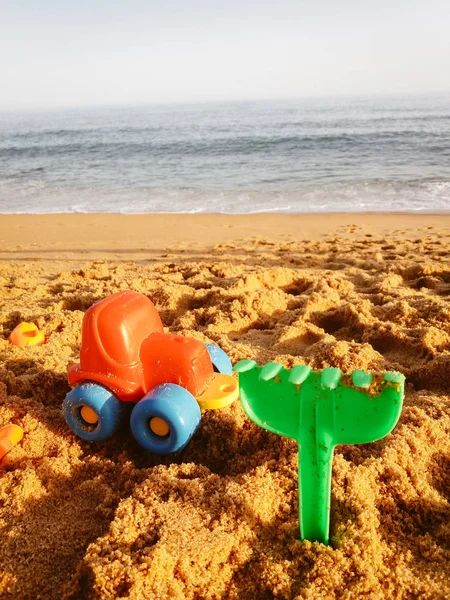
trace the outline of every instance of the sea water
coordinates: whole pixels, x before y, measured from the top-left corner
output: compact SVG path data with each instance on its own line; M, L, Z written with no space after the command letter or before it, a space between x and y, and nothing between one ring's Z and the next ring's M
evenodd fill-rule
M154 212L215 213L377 211L450 212L450 96L319 99L281 101L75 109L30 112L14 111L0 113L0 213L112 212L117 213L150 213Z

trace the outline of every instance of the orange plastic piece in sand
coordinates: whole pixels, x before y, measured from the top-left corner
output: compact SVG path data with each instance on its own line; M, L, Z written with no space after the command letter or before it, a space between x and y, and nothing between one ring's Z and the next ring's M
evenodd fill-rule
M4 427L0 428L0 460L17 444L20 442L23 436L23 430L17 425L12 424Z
M15 328L11 333L8 340L14 345L20 347L37 345L45 343L45 337L43 332L39 330L35 324L31 322L23 322L18 325Z

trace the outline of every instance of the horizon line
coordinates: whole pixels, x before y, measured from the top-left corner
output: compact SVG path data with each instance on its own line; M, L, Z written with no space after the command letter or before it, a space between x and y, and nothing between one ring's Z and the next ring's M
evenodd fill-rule
M57 105L25 105L14 107L10 106L0 107L0 113L33 112L59 111L72 110L101 109L137 108L171 106L191 106L233 104L243 104L277 102L296 102L320 100L359 99L364 100L369 99L427 97L446 96L450 94L450 88L446 90L415 91L407 92L387 92L363 93L317 94L298 96L246 98L240 98L193 100L168 100L133 102L129 103L122 102L114 103L96 103Z

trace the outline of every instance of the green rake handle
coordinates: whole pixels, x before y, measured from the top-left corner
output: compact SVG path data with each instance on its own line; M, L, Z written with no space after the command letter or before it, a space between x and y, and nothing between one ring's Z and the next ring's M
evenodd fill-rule
M375 381L370 373L357 370L344 378L339 369L327 368L322 371L312 371L310 367L298 365L287 371L279 363L268 363L261 368L253 361L240 361L233 369L239 373L240 397L244 410L249 418L261 427L279 435L295 439L299 446L299 514L301 538L328 544L332 462L334 447L339 444L369 443L384 437L395 427L401 412L404 392L404 376L399 373L385 373Z

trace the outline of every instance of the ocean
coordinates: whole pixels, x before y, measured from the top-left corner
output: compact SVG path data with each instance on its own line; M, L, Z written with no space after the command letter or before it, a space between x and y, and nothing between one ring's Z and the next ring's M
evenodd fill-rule
M91 212L134 213L176 212L191 213L239 213L280 212L284 213L394 211L421 212L450 212L450 96L439 96L320 99L313 100L254 102L102 108L0 113L0 213L87 213Z

